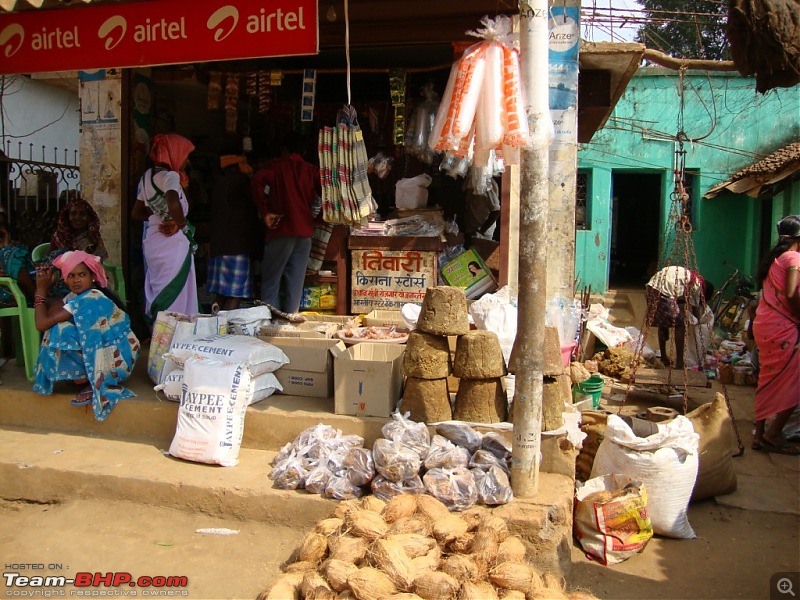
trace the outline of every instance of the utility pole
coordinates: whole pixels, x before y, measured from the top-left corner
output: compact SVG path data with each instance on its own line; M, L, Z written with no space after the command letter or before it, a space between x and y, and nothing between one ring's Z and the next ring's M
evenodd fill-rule
M514 495L521 498L530 497L538 492L541 439L546 296L547 254L549 142L552 125L549 109L548 64L548 0L522 0L520 4L520 67L525 107L530 133L530 144L521 150L520 171L520 198L518 316L515 356L516 364L511 482Z

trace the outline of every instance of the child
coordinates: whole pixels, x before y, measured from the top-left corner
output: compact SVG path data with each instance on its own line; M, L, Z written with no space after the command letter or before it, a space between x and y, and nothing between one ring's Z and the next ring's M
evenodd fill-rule
M121 385L131 373L140 348L139 341L131 330L128 315L122 310L120 301L106 288L107 280L100 258L83 251L69 251L53 259L53 265L59 269L69 291L63 299L46 298L53 283L53 272L48 266L36 272L36 292L34 302L36 328L44 334L35 373L33 390L41 394L51 394L54 381L68 380L83 387L71 402L77 406L92 404L96 418L102 422L119 400L135 394Z

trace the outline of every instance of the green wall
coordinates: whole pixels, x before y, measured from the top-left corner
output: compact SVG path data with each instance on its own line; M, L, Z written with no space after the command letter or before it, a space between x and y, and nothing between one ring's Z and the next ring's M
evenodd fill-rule
M661 173L662 186L659 211L660 257L665 253L665 229L669 219L677 134L684 131L685 171L695 173L693 242L699 270L716 285L720 285L731 271L726 262L751 274L755 272L760 256L763 230L787 214L800 214L800 181L772 199L772 223L762 225L762 200L727 192L711 199L702 199L702 195L712 186L727 179L737 171L788 144L800 140L800 86L772 90L766 94L756 94L754 80L731 73L690 72L681 79L675 71L651 67L640 68L629 84L604 128L597 132L590 143L579 146L578 168L588 174L587 230L576 231L576 274L581 286L591 285L593 291L601 293L607 291L610 258L612 181L614 174L635 173Z

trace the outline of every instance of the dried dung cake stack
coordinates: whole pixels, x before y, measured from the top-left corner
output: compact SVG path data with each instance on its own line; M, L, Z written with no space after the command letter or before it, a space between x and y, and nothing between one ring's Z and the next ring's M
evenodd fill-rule
M481 423L490 423L507 421L507 398L502 383L502 377L507 374L506 367L498 337L494 332L479 330L469 332L458 338L453 370L455 376L460 377L460 384L456 397L454 415L457 420Z
M411 420L429 423L452 419L447 379L451 371L450 353L447 336L456 336L469 332L466 297L463 289L449 286L438 286L427 289L417 324L417 329L410 334L406 346L403 365L404 374L407 378L401 408L404 412L409 410Z
M409 412L412 421L429 423L450 420L452 416L447 380L451 372L450 355L447 337L436 335L415 330L409 334L403 361L403 371L407 378L401 406L403 412Z

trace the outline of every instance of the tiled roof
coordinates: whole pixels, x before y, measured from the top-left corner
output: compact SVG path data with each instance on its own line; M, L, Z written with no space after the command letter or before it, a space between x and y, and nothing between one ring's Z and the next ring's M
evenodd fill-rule
M704 197L710 199L726 189L738 193L746 193L753 197L757 197L764 187L770 185L793 175L800 170L800 140L781 148L764 158L741 169L725 181L710 188Z

